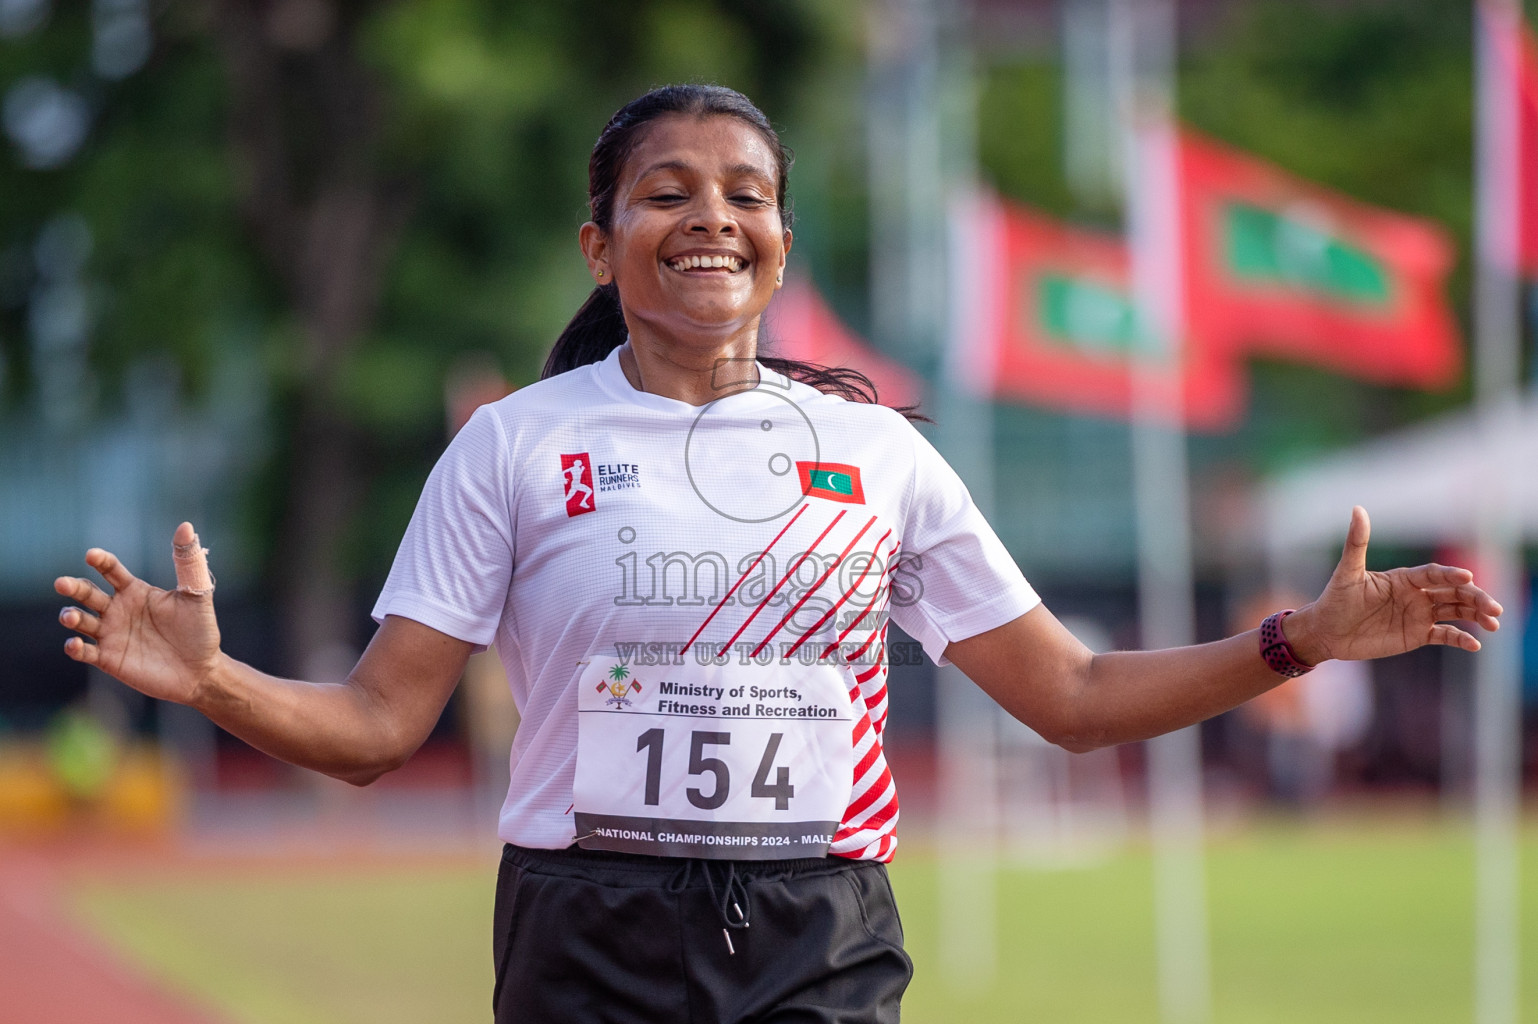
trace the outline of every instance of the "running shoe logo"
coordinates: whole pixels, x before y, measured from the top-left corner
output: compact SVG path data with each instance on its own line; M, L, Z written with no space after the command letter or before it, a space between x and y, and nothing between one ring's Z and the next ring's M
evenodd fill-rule
M561 454L561 459L563 494L568 518L596 510L592 471L592 462L588 452L573 454Z

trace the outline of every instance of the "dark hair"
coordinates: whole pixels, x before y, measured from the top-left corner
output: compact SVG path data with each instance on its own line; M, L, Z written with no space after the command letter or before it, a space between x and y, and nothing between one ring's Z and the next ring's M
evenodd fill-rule
M606 233L611 229L615 192L624 168L640 140L641 130L651 121L667 115L735 117L756 131L768 146L776 163L776 200L785 229L789 230L794 220L787 189L793 154L781 141L767 117L744 95L723 86L688 84L659 87L625 105L606 124L594 146L589 163L589 204L591 221ZM542 379L602 360L626 340L627 332L617 286L611 283L596 287L559 336L545 364ZM828 367L780 357L759 355L760 363L791 378L853 401L877 403L876 386L863 374L851 368ZM898 410L911 417L916 406Z

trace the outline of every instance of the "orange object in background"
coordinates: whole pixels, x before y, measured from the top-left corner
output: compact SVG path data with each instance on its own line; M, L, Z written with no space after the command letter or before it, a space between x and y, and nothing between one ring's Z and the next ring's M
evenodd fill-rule
M111 768L90 796L81 795L61 776L43 742L11 740L0 745L0 832L34 835L85 826L97 831L137 833L164 831L180 821L186 806L187 785L179 766L151 744L132 745L116 753Z

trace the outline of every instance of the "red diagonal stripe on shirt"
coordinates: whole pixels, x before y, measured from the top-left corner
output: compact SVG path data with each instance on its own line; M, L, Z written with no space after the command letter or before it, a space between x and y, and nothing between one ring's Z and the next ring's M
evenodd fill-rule
M876 700L870 703L867 711L873 716L873 727L879 736L882 733L887 716L886 693L884 689ZM876 711L877 706L881 708L880 713Z
M725 655L731 647L778 591L793 575L846 513L841 510L829 524L774 587L759 603L729 640L722 647L718 656Z
M871 695L863 698L866 705L867 709L873 712L881 703L886 696L888 691L885 683L882 683L879 689Z
M891 787L891 778L890 769L887 765L875 782L856 800L850 804L844 815L844 820L849 821L874 805ZM867 822L856 826L845 825L848 835L861 828L869 827Z
M834 842L849 838L863 832L881 833L890 827L890 823L898 812L895 791L888 789L883 792L891 794L891 799L874 808L866 819L857 824L844 825L835 835Z
M811 586L751 653L749 657L755 657L790 620L813 594L821 587L868 530L876 521L876 516L872 516L848 544L835 560L830 561L827 567L815 583Z
M900 541L889 554L887 566L884 570L870 601L858 616L827 647L819 657L819 661L826 658L835 651L846 637L860 625L871 611L884 597L884 593L890 591L890 580L886 578L891 571L894 563L890 559L900 546Z
M685 652L691 647L719 611L728 603L735 592L775 545L794 524L801 514L809 507L809 502L802 505L771 542L754 560L710 613L684 646Z
M838 610L858 589L877 560L872 558L849 589L843 593L836 603L811 628L806 631L789 650L784 657L789 658L828 621L836 614ZM878 550L890 535L892 530L888 529L877 542L874 547Z
M872 728L868 714L862 713L856 718L852 733L852 747L857 748L867 732Z
M878 652L872 661L871 668L863 673L857 673L856 678L857 682L863 683L869 680L879 673L883 667L883 660L885 656L885 645L883 644L878 650Z
M853 663L859 660L874 641L881 635L879 631L873 630L862 645L855 651L846 657L847 662Z
M890 799L880 806L875 808L870 815L857 825L844 826L847 831L846 838L862 831L871 831L880 832L888 829L889 825L899 812L898 799L896 791L892 790Z
M844 838L864 830L879 831L895 817L899 810L897 797L894 790L891 799L858 825L852 826L843 826L848 831Z
M858 781L871 767L882 752L882 745L878 742L873 742L864 757L856 764L853 774L853 783Z

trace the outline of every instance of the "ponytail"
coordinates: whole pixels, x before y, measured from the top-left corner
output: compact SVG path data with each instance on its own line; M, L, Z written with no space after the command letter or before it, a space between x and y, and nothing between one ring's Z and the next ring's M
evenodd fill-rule
M867 404L881 404L876 386L864 373L849 367L836 366L832 367L809 362L759 353L756 361L768 368L824 393L836 395L848 401ZM933 423L929 417L919 412L917 404L891 407L910 421Z
M611 283L596 287L562 332L549 355L541 374L542 379L585 365L602 361L615 349L624 343L628 335L616 286Z

